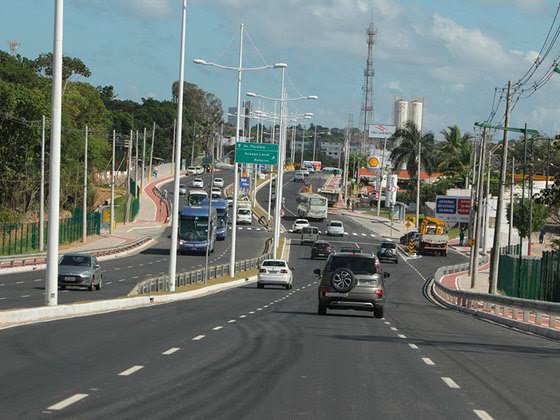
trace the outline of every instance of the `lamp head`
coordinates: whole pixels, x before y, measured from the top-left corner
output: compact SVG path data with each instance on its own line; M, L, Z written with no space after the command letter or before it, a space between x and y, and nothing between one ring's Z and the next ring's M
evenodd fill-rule
M310 95L306 97L308 98L306 99L313 100L317 100L320 98L316 95Z
M207 64L206 60L198 58L199 59L195 59L192 61L196 64L202 65L206 65Z
M254 92L248 92L247 91L246 96L252 97L256 97L258 95Z
M284 63L275 63L273 66L273 68L278 69L284 69L288 67L288 64Z

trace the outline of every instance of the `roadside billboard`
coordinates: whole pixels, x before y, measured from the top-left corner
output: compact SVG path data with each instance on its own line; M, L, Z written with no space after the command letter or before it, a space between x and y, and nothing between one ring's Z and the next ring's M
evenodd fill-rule
M435 217L439 218L447 222L454 223L468 223L470 218L471 204L471 198L467 196L436 196Z
M396 126L392 125L378 124L369 125L369 129L368 138L390 138L394 134L396 130Z

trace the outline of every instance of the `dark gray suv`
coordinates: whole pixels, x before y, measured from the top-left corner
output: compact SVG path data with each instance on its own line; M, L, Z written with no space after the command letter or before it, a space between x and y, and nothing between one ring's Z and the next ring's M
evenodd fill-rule
M330 254L323 271L315 268L314 273L321 277L318 292L318 311L319 315L325 315L328 309L350 309L373 312L375 318L382 318L384 313L383 308L385 294L384 287L384 278L390 277L389 273L383 273L380 265L375 255L371 254L343 253Z

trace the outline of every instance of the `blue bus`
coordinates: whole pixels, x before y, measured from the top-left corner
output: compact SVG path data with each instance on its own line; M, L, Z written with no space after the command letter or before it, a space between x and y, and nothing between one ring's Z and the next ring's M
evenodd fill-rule
M229 218L228 212L229 208L228 203L226 199L212 199L212 207L216 209L217 215L217 219L216 240L225 240L227 237ZM202 201L200 205L207 208L209 205L209 200L207 199Z
M216 239L217 225L217 213L214 207L210 212L210 219L208 206L187 206L180 210L178 240L178 249L180 253L191 252L206 252L208 248L210 252L213 252Z

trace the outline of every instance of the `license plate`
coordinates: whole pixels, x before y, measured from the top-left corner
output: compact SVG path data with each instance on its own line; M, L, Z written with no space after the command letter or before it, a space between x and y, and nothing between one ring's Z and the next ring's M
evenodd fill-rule
M269 274L276 274L279 272L274 270L269 270Z
M325 295L327 297L348 297L348 293L329 292L326 292Z
M64 281L71 281L71 282L75 281L75 278L73 277L64 277Z

